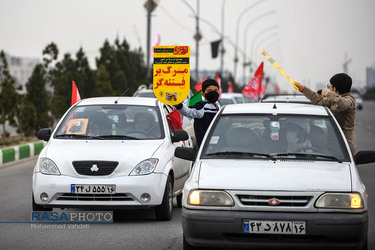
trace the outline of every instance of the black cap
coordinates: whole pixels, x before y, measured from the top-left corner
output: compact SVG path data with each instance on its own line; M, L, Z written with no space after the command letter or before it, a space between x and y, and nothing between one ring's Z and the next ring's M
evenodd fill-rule
M212 85L218 87L219 89L219 85L215 80L211 79L209 79L205 80L202 84L202 93L203 91L204 93L207 88L208 87Z
M352 80L351 77L344 73L340 73L335 75L330 79L330 82L337 90L340 94L344 94L350 92L352 84Z

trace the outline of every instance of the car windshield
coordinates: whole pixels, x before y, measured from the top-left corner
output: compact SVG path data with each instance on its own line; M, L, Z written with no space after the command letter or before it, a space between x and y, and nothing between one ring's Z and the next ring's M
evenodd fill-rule
M159 139L164 138L163 128L158 107L131 105L90 105L86 106L74 106L62 121L54 136L55 138L68 139L116 140L140 140Z
M209 134L204 146L202 154L202 158L227 158L231 159L248 158L260 158L276 160L279 159L291 159L336 161L340 162L345 161L349 161L349 155L337 126L329 117L315 116L269 115L222 115L215 123Z

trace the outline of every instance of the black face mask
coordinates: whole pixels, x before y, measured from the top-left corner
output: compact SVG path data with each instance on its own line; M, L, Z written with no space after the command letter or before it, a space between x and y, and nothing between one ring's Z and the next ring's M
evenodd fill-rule
M214 91L211 92L206 94L205 93L205 98L208 102L213 103L214 103L218 100L219 94L218 92Z

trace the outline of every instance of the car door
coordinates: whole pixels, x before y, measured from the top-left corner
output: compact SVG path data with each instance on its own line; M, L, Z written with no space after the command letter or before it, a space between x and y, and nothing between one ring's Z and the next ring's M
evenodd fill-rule
M182 189L184 185L185 182L189 176L191 168L191 162L189 161L183 160L174 156L172 160L173 168L175 181L174 179L174 192L175 192ZM174 134L175 128L169 116L174 109L173 107L166 105L164 105L163 109L166 116L168 125L169 135L168 134L165 136L170 136L172 142L172 137ZM173 153L176 147L192 147L192 143L191 139L190 139L186 141L182 141L171 143L171 150L173 150Z

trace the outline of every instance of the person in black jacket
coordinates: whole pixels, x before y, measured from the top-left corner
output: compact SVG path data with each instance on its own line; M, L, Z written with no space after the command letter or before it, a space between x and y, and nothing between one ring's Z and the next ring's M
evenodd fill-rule
M198 149L202 142L204 136L211 122L218 111L219 107L215 104L219 97L219 85L215 80L211 79L206 79L202 84L202 90L201 92L203 100L189 107L185 104L181 103L176 106L181 115L188 117L194 118L194 130L197 142Z

